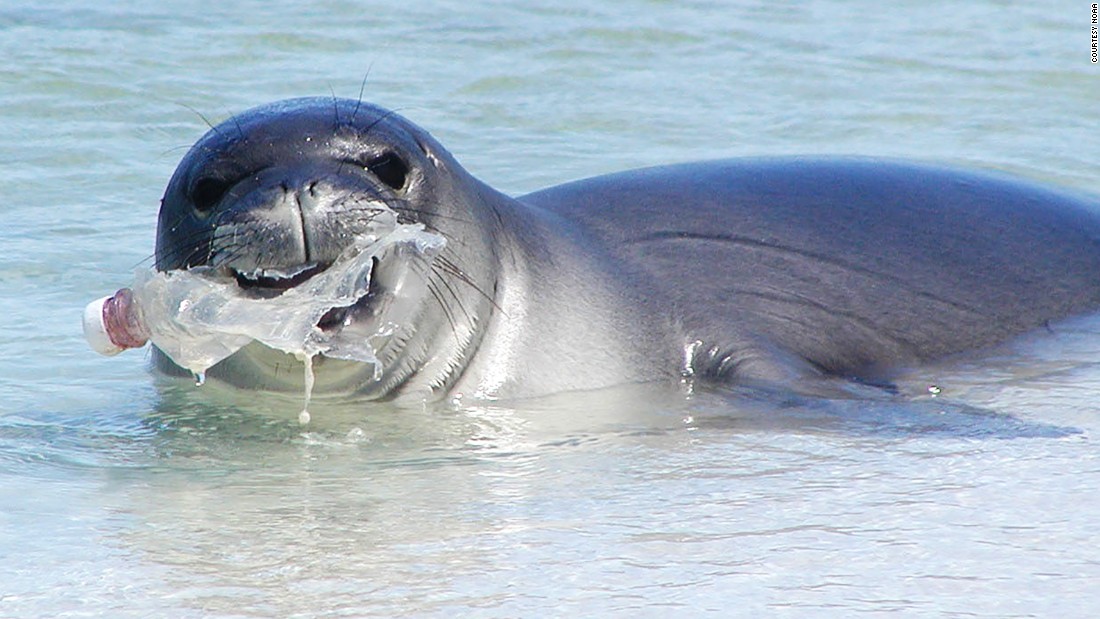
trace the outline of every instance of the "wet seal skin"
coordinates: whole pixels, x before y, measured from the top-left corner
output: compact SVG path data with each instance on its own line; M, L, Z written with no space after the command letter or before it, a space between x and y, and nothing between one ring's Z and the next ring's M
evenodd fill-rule
M475 179L427 132L391 111L356 100L306 97L251 109L212 128L183 158L165 192L156 236L158 270L210 267L232 274L241 287L262 298L299 285L327 269L352 239L370 233L372 222L387 212L445 238L445 247L431 262L426 293L376 352L381 367L319 356L314 362L317 391L358 393L367 398L518 397L653 381L759 385L804 391L845 382L880 383L892 369L992 345L1055 320L1100 307L1100 203L1095 199L996 174L869 158L769 158L723 160L643 169L577 181L512 198ZM245 388L288 390L302 388L301 360L252 343L208 370L208 376ZM352 328L375 312L375 302L408 259L397 251L377 259L369 294L317 325L322 329ZM179 371L164 355L157 355L158 368Z

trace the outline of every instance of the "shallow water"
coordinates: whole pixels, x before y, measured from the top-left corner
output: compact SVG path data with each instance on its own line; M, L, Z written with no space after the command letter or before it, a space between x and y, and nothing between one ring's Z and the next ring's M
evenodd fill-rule
M298 396L247 397L222 387L154 381L140 352L104 360L87 349L78 328L84 302L120 287L151 254L158 198L178 159L211 121L275 98L305 95L359 96L397 110L435 134L474 174L513 194L595 173L707 157L789 153L853 153L905 157L1001 169L1094 192L1100 175L1100 74L1089 58L1089 3L897 3L643 2L419 3L250 3L10 2L0 7L0 170L5 181L0 284L0 616L228 617L307 616L774 616L1091 617L1099 611L1100 457L1093 441L1100 428L1100 323L1084 319L983 356L923 369L903 381L904 398L837 403L740 393L657 394L641 388L520 403L399 409L346 401L318 401L308 430L297 424Z

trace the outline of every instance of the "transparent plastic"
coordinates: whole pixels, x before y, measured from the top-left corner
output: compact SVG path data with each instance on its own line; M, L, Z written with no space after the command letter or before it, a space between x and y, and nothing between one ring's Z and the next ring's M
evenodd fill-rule
M241 288L233 277L216 269L160 272L139 270L131 289L122 289L113 296L93 302L85 312L85 331L90 344L105 355L143 345L146 338L180 366L193 372L201 382L207 369L254 341L298 357L306 364L306 385L312 385L311 359L318 355L375 364L376 377L380 372L372 340L389 334L408 317L425 292L431 260L445 247L444 237L424 230L422 224L398 224L394 221L386 233L361 236L327 269L271 298L258 298ZM371 319L325 329L317 325L331 310L353 306L371 292ZM371 291L375 257L387 264L387 284Z

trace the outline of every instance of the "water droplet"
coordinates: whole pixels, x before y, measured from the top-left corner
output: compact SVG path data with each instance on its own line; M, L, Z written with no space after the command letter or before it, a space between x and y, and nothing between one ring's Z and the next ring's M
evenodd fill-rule
M313 355L299 355L304 364L304 398L303 409L300 413L298 418L301 425L305 425L310 422L311 416L308 410L311 400L314 383L314 377L312 363Z

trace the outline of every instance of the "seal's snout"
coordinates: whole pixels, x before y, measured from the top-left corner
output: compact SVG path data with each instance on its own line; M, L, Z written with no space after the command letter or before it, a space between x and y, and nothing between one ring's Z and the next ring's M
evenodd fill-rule
M391 229L396 221L397 215L373 187L354 177L342 178L330 174L298 175L281 174L270 169L238 185L207 218L211 238L209 258L202 265L232 269L241 287L276 290L294 287L331 265L357 238Z

